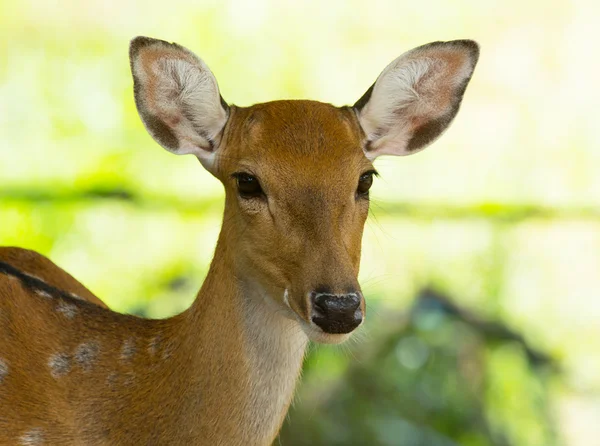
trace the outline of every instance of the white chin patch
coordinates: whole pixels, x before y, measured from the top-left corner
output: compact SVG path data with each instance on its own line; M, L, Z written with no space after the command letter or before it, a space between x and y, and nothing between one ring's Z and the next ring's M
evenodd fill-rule
M333 334L325 332L315 324L313 323L308 324L303 321L302 327L304 331L310 340L314 342L326 344L339 344L346 341L351 337L353 332L342 334Z

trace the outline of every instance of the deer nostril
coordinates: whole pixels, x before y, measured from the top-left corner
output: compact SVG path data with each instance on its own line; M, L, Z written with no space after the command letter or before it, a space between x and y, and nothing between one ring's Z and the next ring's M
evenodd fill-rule
M322 299L312 299L313 306L312 311L313 312L313 316L319 316L323 317L326 315L327 311L327 307L325 303Z
M363 319L362 311L360 308L362 297L360 293L337 294L323 293L311 293L312 313L312 321L327 333L349 333L361 323Z
M313 302L316 307L326 313L341 313L354 312L360 304L360 299L357 293L352 293L344 295L324 294L319 294L314 297Z

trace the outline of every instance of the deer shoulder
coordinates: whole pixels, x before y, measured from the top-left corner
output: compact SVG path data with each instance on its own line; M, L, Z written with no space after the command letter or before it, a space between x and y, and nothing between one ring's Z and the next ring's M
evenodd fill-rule
M34 251L27 249L15 247L0 247L0 261L12 265L15 269L19 270L24 274L40 280L51 286L72 294L74 298L86 301L102 307L107 308L107 305L80 282L45 256Z

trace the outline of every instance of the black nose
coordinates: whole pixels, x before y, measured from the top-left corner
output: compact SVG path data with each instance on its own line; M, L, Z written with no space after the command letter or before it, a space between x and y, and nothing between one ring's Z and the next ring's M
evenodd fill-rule
M324 331L333 334L338 334L349 333L359 326L362 321L363 317L362 311L360 305L362 297L360 293L339 294L319 293L311 292L312 314L312 321Z

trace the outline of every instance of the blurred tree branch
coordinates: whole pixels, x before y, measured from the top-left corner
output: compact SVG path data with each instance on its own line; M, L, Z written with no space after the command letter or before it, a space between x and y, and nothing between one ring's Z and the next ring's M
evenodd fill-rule
M377 215L393 217L406 216L417 219L429 220L434 219L482 219L508 223L515 223L530 219L553 220L559 219L570 220L600 220L600 207L546 207L537 205L494 202L490 201L464 205L402 202L388 202L372 199L373 211ZM111 187L98 186L85 189L70 190L66 189L54 190L50 187L44 188L8 188L0 189L0 203L15 202L19 203L94 204L101 201L119 201L143 208L177 210L189 213L205 213L209 211L220 211L222 207L221 198L189 200L170 195L152 194L140 194L131 189L118 186Z
M489 342L515 342L523 348L529 362L532 367L550 367L555 373L560 371L556 362L552 357L536 348L531 345L523 336L500 321L486 320L466 308L462 307L456 303L446 295L431 289L424 289L419 294L411 310L412 315L411 320L420 312L427 311L438 311L442 312L446 315L462 321L472 328Z

